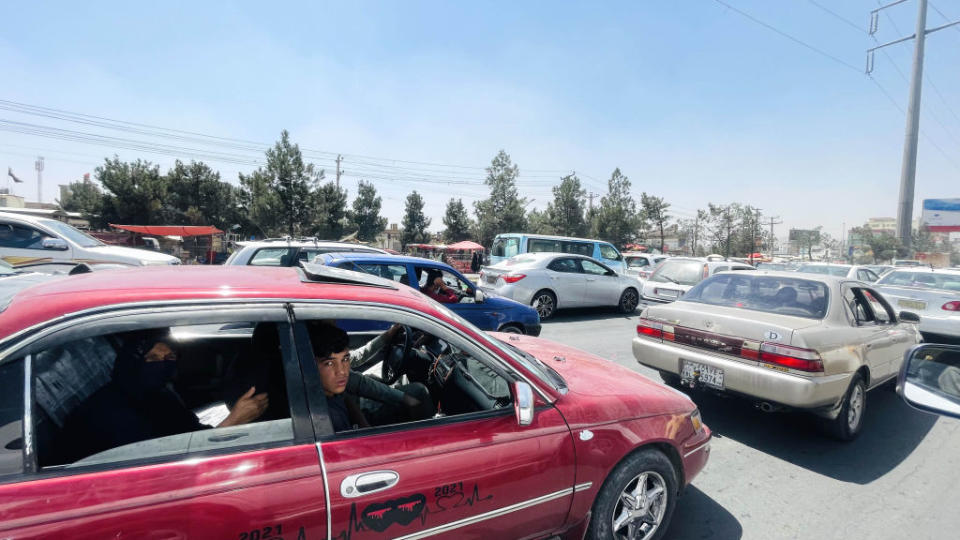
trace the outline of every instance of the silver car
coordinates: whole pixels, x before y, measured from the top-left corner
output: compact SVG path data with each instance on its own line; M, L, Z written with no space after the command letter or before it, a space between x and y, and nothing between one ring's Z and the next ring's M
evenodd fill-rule
M387 251L369 246L359 244L318 240L314 238L296 238L284 237L236 243L241 248L236 251L225 261L224 265L281 266L299 266L301 262L312 262L317 255L336 252L353 252L387 254Z
M818 274L829 275L854 279L869 283L875 282L879 279L879 275L871 269L865 266L825 263L804 263L799 266L796 271L802 273Z
M703 281L674 303L647 307L642 312L632 350L638 363L658 370L667 384L692 386L749 397L765 412L785 408L804 409L825 419L829 432L846 441L860 433L867 391L895 378L908 350L920 341L916 313L897 313L878 291L863 282L823 275L786 272L754 273L722 273Z
M928 341L937 341L945 337L952 339L960 339L960 270L935 270L923 267L898 267L881 278L876 284L879 291L892 303L900 309L916 312L920 315L919 329L926 337Z
M754 267L747 264L721 260L715 261L704 258L680 257L666 259L643 284L641 295L642 300L648 303L655 302L659 303L672 302L684 294L692 287L704 279L719 272L728 271L754 271Z
M633 313L639 302L638 283L634 277L619 274L603 264L589 257L579 255L556 253L529 253L515 256L493 266L483 267L478 284L481 288L534 307L542 320L550 318L558 309L578 307L615 306L623 313Z
M647 279L652 273L657 265L663 261L669 258L669 256L660 254L651 254L639 252L624 252L622 254L626 267L626 274L637 278L641 283Z

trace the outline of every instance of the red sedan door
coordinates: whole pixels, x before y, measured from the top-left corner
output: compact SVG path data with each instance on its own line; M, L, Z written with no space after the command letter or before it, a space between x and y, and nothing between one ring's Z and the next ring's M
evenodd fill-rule
M537 409L531 425L519 426L510 402L500 408L333 434L316 368L312 361L306 329L298 325L298 349L306 360L302 365L311 409L319 432L329 434L321 438L320 446L329 492L332 538L346 540L357 538L421 538L437 536L453 538L519 538L544 535L560 528L566 522L574 489L575 457L570 431L558 410L537 396Z

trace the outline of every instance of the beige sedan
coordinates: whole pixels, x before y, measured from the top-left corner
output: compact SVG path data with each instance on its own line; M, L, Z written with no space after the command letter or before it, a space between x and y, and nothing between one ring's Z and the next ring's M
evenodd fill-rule
M895 378L908 349L920 341L916 314L896 311L871 285L846 278L787 272L760 272L752 273L722 273L704 280L675 303L644 308L633 343L633 354L640 364L659 370L666 383L743 395L753 400L765 411L792 408L807 410L823 418L830 432L842 440L854 439L861 429L867 391Z

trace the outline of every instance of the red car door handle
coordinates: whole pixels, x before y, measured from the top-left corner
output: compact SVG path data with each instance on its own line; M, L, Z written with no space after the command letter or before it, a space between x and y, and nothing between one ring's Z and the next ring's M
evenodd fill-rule
M394 471L386 470L373 471L352 475L345 478L341 483L341 495L347 498L351 498L388 489L396 485L399 480L399 474Z

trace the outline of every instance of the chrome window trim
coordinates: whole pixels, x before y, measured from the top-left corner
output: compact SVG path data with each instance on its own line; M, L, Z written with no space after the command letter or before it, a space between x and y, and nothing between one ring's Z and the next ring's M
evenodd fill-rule
M37 467L33 444L33 398L32 371L33 355L27 355L24 359L24 364L23 368L24 376L24 384L23 393L24 403L22 433L24 443L23 450L23 469L27 472L34 472Z
M123 317L139 316L162 318L177 313L196 315L202 312L207 319L232 318L243 316L245 311L262 312L266 309L279 309L284 310L281 320L286 321L285 305L289 301L275 299L253 302L248 299L225 302L219 299L201 303L195 300L185 301L131 303L100 307L64 315L20 331L3 340L0 351L0 364L18 355L25 349L61 331L70 330L96 322ZM30 332L36 332L20 341L16 339ZM219 310L211 312L211 306L219 306Z
M316 442L315 444L318 454L324 488L325 504L326 509L327 539L332 538L332 508L330 496L329 481L321 444L320 442Z
M452 531L467 526L529 508L534 506L570 495L574 492L575 488L571 487L532 499L527 500L494 510L438 526L418 532L396 538L395 540L412 540L424 538Z

